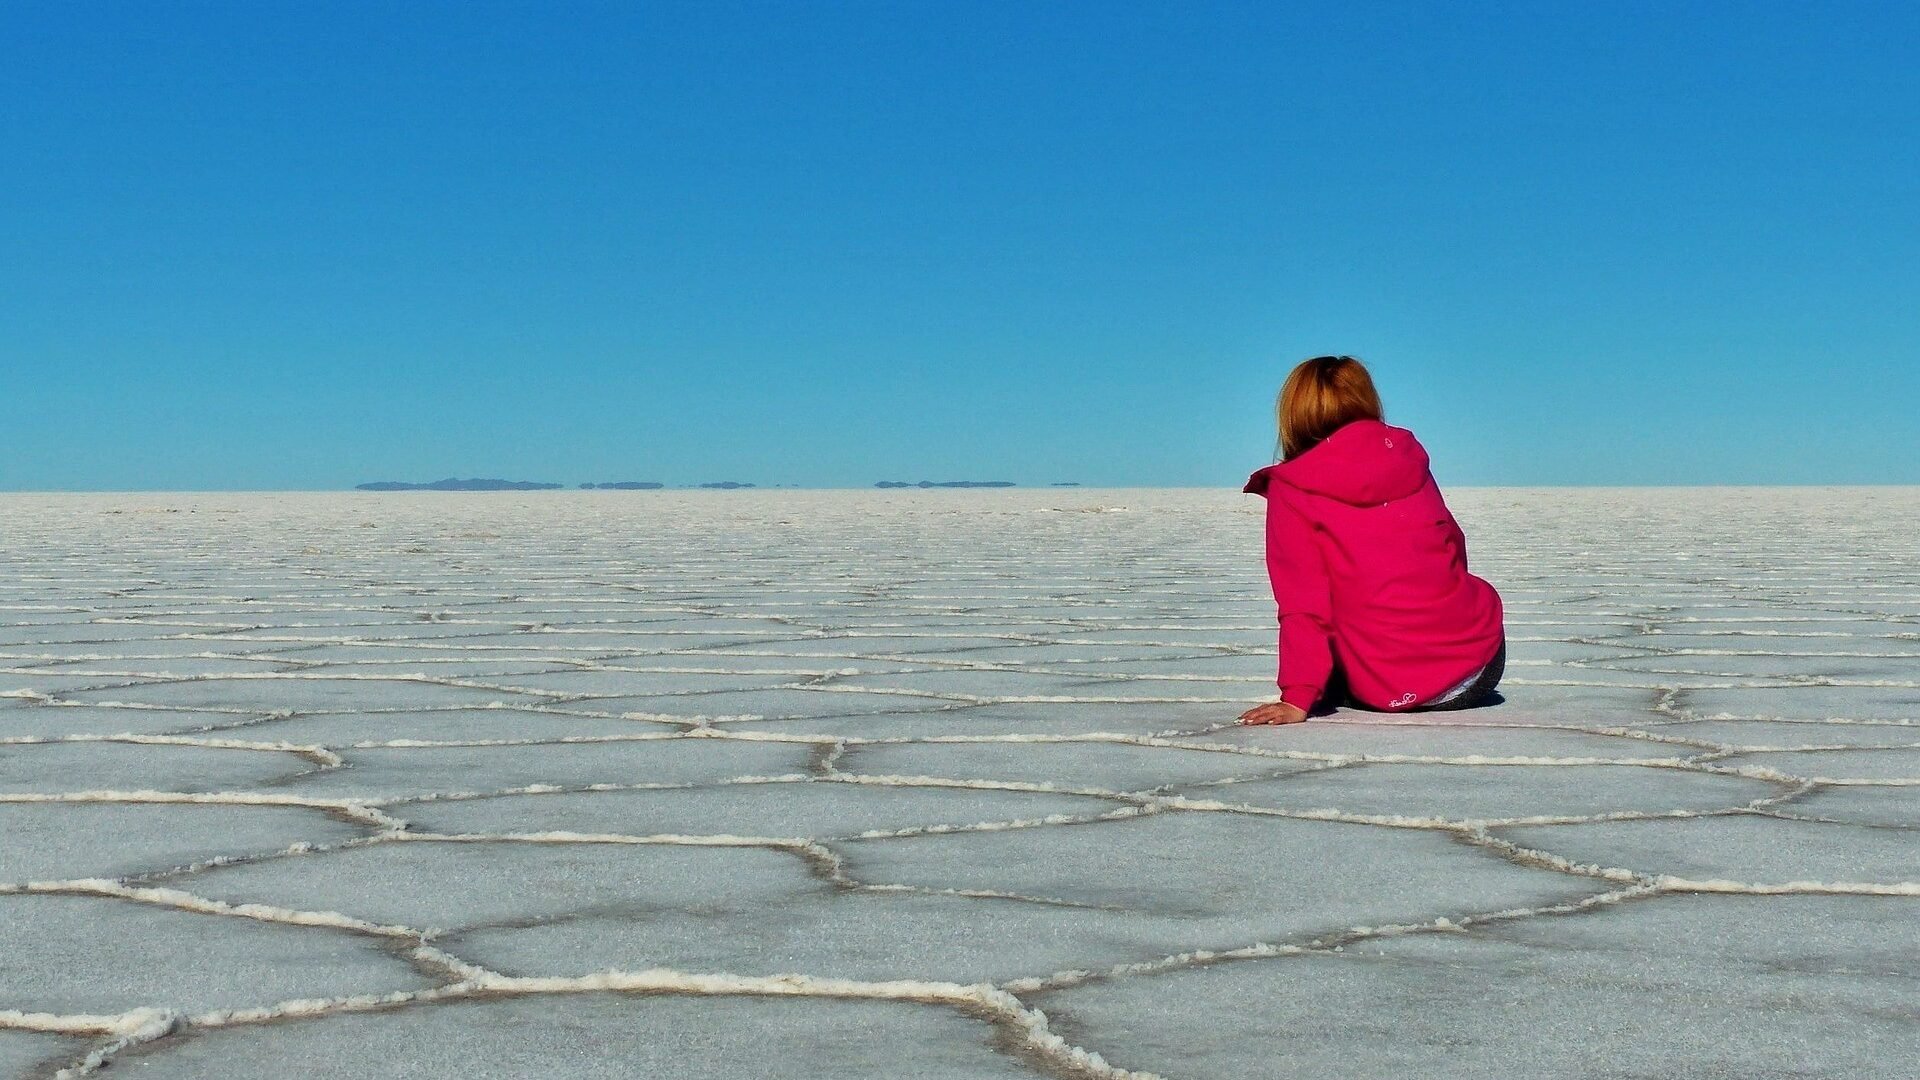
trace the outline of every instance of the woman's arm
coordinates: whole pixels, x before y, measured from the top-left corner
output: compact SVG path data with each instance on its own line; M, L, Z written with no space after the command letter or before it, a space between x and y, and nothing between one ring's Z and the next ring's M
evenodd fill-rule
M1269 494L1266 527L1266 556L1269 575L1278 610L1279 685L1284 703L1309 712L1323 691L1332 669L1330 638L1332 623L1329 582L1324 562L1313 535L1313 526L1274 492Z
M1449 510L1446 520L1448 533L1455 547L1459 566L1463 571L1468 569L1466 537Z

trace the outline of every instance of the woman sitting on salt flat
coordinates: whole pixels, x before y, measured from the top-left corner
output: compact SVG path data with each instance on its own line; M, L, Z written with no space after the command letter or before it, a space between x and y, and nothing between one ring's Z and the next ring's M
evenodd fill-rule
M1502 602L1492 585L1468 572L1465 538L1429 472L1429 457L1409 430L1388 426L1366 367L1350 356L1321 356L1302 362L1289 374L1276 404L1281 460L1252 474L1243 490L1267 497L1266 561L1280 617L1278 682L1282 700L1250 709L1239 718L1248 725L1302 722L1315 707L1348 706L1387 711L1470 708L1490 701L1505 666Z

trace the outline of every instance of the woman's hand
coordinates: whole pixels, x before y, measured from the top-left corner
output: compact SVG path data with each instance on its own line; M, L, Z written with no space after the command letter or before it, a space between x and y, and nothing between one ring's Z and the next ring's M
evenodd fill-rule
M1266 724L1291 724L1303 722L1308 718L1306 712L1298 707L1284 702L1274 702L1261 705L1246 711L1239 718L1240 723L1249 725Z

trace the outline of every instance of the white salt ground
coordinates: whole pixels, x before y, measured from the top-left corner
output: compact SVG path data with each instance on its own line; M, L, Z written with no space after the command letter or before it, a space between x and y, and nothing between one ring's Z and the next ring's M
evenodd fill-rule
M0 1031L0 1072L173 1076L1210 1077L1358 1077L1899 1075L1920 1053L1915 815L1920 768L1920 491L1909 489L1455 491L1474 565L1507 599L1510 659L1502 704L1470 712L1392 716L1345 712L1295 728L1242 730L1233 715L1271 693L1272 606L1261 570L1259 501L1225 491L1089 491L0 496Z

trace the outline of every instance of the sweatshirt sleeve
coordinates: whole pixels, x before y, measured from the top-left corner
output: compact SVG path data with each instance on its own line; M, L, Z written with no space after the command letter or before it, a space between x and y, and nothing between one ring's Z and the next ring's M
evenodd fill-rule
M1446 524L1449 535L1455 547L1455 553L1459 566L1463 571L1468 570L1467 549L1466 539L1456 520L1449 511L1446 520Z
M1267 567L1278 610L1279 624L1278 646L1279 672L1277 681L1283 701L1310 711L1324 690L1332 669L1330 590L1326 570L1309 522L1281 499L1269 496L1266 523L1266 551Z

